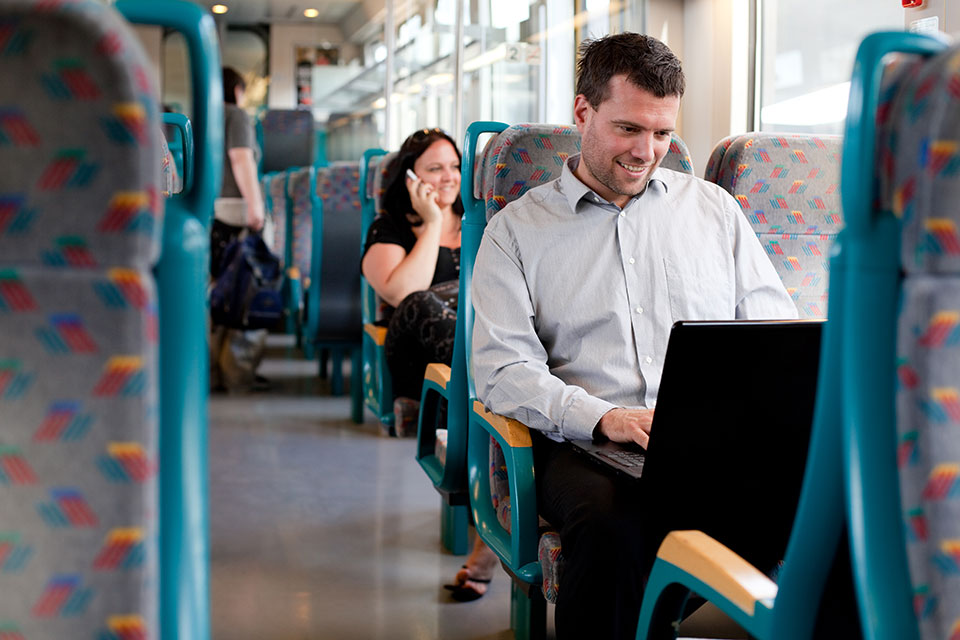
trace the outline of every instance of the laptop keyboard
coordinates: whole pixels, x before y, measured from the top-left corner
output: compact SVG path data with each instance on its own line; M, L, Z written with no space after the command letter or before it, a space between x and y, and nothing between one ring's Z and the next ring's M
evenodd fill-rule
M644 454L634 451L623 450L621 451L607 451L601 452L601 455L623 466L633 468L642 469L645 458Z

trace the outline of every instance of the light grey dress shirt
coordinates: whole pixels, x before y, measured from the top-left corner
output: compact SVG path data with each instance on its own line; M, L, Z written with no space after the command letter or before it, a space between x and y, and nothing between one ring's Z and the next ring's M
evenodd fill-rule
M765 319L796 318L797 310L735 200L720 187L692 176L661 168L653 173L645 191L631 200L623 210L599 197L572 174L580 156L571 156L558 179L533 189L495 215L488 223L476 259L471 288L475 314L471 363L479 399L492 411L518 420L556 440L589 438L601 416L614 407L655 407L670 328L675 321L742 318Z

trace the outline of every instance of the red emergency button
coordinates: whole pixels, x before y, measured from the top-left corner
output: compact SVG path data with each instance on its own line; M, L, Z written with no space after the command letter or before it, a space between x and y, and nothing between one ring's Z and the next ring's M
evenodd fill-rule
M902 6L905 8L912 8L919 7L923 5L923 0L902 0Z

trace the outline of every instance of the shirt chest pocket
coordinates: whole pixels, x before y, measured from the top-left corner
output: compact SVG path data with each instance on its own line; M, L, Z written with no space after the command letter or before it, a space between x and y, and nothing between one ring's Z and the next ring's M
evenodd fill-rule
M731 319L735 317L735 296L733 283L728 276L729 272L725 265L713 263L707 260L698 260L695 255L688 261L681 261L664 258L664 269L671 316L674 322L682 320L708 320Z

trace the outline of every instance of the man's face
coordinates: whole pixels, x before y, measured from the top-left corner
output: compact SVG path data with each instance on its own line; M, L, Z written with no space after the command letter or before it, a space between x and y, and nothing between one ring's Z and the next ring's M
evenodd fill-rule
M609 201L622 207L633 197L644 190L651 174L667 153L679 111L680 97L675 95L658 98L651 93L630 83L625 75L617 75L609 81L609 96L595 110L583 95L577 95L574 107L575 122L581 134L581 161L575 175L598 194Z

